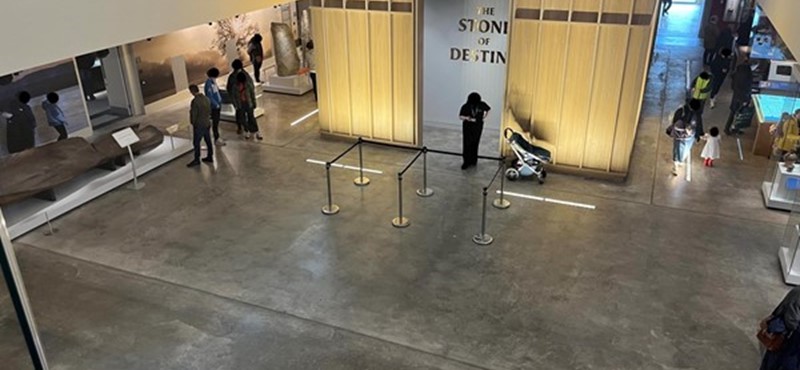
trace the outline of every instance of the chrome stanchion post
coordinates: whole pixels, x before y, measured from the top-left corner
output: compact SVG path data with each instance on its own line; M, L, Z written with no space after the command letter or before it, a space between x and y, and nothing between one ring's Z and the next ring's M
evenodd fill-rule
M482 212L481 227L480 234L473 236L473 242L479 245L490 245L493 241L493 237L486 233L486 224L487 206L488 188L483 188L483 201Z
M403 200L402 183L403 179L401 174L398 174L398 216L392 220L392 225L397 228L404 228L408 227L410 223L408 219L403 216Z
M501 166L500 176L501 180L500 185L500 197L494 200L492 204L495 208L500 209L508 209L511 204L504 196L505 169L505 162L501 160L500 168Z
M416 190L417 195L421 197L429 197L433 195L434 191L428 187L427 178L427 154L428 150L427 147L423 147L422 151L423 153L423 188Z
M328 204L322 207L322 213L326 215L333 215L338 214L340 210L338 206L333 203L332 199L331 180L331 173L330 175L331 164L329 161L326 165L327 189Z
M363 139L359 137L358 141L359 161L359 177L354 180L354 184L357 186L365 186L369 185L370 181L368 178L364 177L363 168L363 153L362 149L363 143Z

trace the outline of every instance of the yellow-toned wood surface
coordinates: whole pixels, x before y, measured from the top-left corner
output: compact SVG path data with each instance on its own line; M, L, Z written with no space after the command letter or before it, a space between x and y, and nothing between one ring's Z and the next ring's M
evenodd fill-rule
M597 12L600 10L601 0L574 0L573 7L573 11L584 11Z
M628 169L636 131L638 124L642 87L645 82L645 73L650 43L650 29L646 27L631 27L625 71L623 84L618 122L614 142L611 170L617 172L626 172Z
M631 12L633 0L604 0L603 11L607 13L623 13L628 14Z
M406 12L367 11L359 9L336 9L312 7L312 19L317 55L317 61L320 128L322 132L354 137L359 136L413 145L418 144L419 133L417 127L419 120L416 114L415 97L417 86L415 67L416 63L414 21L413 13ZM409 3L413 1L395 1Z
M370 68L369 61L370 57L369 40L368 15L366 11L347 11L347 34L349 58L350 93L351 103L352 125L352 136L372 137L372 106L370 90Z
M394 141L404 143L412 144L416 143L416 130L414 106L414 45L413 18L411 14L393 13L392 15L393 65Z
M327 49L327 66L329 70L331 123L331 131L334 133L351 135L351 111L349 65L347 29L347 20L345 10L337 9L326 9L325 26Z
M634 14L653 14L657 3L657 2L661 0L635 0L634 9Z
M516 8L520 8L539 9L541 6L541 0L517 0L515 6Z
M591 93L591 84L593 73L593 64L598 26L572 23L568 43L569 43L564 88L561 117L558 140L558 163L577 167L582 165L583 155Z
M543 3L543 9L550 10L569 10L571 4L571 0L543 0L542 5Z
M535 82L535 76L532 72L537 70L535 62L538 48L540 22L524 20L517 21L511 31L511 44L510 48L513 52L509 54L509 58L514 60L508 66L507 105L518 108L513 111L515 118L524 124L529 123L532 111L533 89Z
M540 46L534 53L538 57L534 80L532 112L535 136L552 143L557 143L560 122L561 90L564 79L564 72L566 53L568 24L564 23L552 23L542 22L540 26L541 34L539 38ZM558 161L559 149L554 154ZM511 63L515 63L512 58Z
M330 132L330 109L329 78L326 53L327 49L325 40L327 35L324 31L325 23L325 9L314 7L311 10L311 17L313 25L312 30L315 42L316 62L317 66L318 102L319 112L318 117L321 131Z
M619 108L627 46L629 27L601 26L599 35L593 86L591 96L591 107L589 113L590 120L587 130L583 164L583 167L587 168L607 170L610 165L617 122L617 115Z
M370 38L370 63L372 96L373 134L374 138L387 141L393 141L393 96L392 47L391 25L390 14L383 12L369 12Z

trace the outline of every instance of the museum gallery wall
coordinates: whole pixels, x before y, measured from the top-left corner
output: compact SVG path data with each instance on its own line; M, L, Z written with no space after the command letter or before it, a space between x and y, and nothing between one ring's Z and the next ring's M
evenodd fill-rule
M0 112L8 111L11 103L17 99L17 95L22 91L30 92L32 98L29 104L32 109L37 122L36 141L37 146L55 140L58 136L57 132L48 124L42 105L47 93L54 92L60 95L59 105L64 112L68 124L66 128L70 134L75 134L89 127L86 111L73 59L69 59L18 72L0 77ZM0 157L8 154L6 119L0 113Z
M530 131L538 139L547 141L555 146L554 158L557 165L593 172L609 173L622 176L627 173L639 118L656 19L657 0L517 0L514 5L508 69L507 103L511 113L506 115L504 124L509 126L515 118L523 129Z
M360 1L319 0L312 1L311 20L315 52L319 97L319 120L322 133L355 137L359 136L384 141L412 145L420 144L416 98L418 85L417 80L414 5L412 1Z
M291 24L295 38L299 36L297 26L295 2L292 2L189 28L134 43L134 52L138 62L144 100L148 104L173 94L184 85L192 83L202 83L206 78L205 72L212 67L217 67L223 75L230 72L230 62L238 57L247 65L251 65L246 53L248 40L257 32L263 36L263 44L266 59L263 68L272 67L272 38L270 34L270 25L274 22Z

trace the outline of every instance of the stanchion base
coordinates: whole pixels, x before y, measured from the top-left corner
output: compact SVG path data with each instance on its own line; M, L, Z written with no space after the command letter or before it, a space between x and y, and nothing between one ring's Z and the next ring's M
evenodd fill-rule
M126 188L132 190L136 190L136 191L140 190L145 187L146 184L143 182L136 182L128 185Z
M430 197L434 195L434 193L433 189L427 188L423 188L425 189L418 189L416 192L418 196L423 197Z
M508 200L499 198L494 200L492 204L494 208L501 209L508 209L511 204Z
M42 233L46 236L52 236L59 232L59 230L58 228L54 228L51 230L47 230Z
M366 186L370 184L370 182L369 178L365 177L359 177L354 180L354 184L357 186Z
M326 215L333 215L338 214L340 210L339 206L335 205L330 206L330 207L326 205L322 207L322 213Z
M484 245L489 245L493 242L493 238L491 235L487 234L479 234L474 236L473 237L472 239L475 244L486 246Z
M392 220L392 225L397 228L405 228L409 226L410 224L408 218L402 217L403 218L397 217Z

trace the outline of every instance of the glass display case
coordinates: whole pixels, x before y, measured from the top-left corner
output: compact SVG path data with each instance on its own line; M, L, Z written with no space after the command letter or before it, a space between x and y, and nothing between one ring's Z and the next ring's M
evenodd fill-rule
M766 207L774 209L778 209L792 211L798 200L792 185L796 182L800 182L800 163L788 164L792 161L784 162L780 162L777 156L773 155L770 160L764 182L762 184L762 194Z
M800 205L798 204L800 192L800 179L794 178L789 178L784 185L787 192L792 200L791 212L788 223L781 241L781 245L779 251L779 258L784 279L787 284L800 285L800 255L797 250L800 245ZM800 169L795 169L795 171L800 171Z

